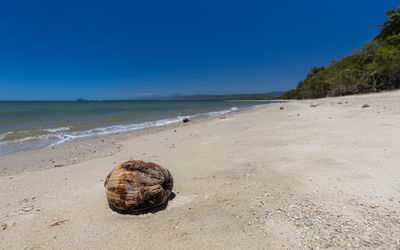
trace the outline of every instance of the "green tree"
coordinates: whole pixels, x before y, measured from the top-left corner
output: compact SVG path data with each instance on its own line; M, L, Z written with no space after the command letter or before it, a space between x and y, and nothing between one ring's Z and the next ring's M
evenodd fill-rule
M390 19L381 25L376 26L378 27L382 27L381 31L380 32L375 38L377 40L384 40L388 38L390 36L396 35L400 33L400 8L399 6L397 10L398 11L394 10L385 11L385 15Z
M282 95L281 98L295 98L299 99L312 98L317 98L329 96L337 96L396 89L400 89L400 7L396 10L385 11L385 15L390 19L383 24L378 26L382 28L374 40L363 45L362 49L355 52L339 60L332 61L330 65L326 67L313 67L304 80L299 82L295 90L291 90Z

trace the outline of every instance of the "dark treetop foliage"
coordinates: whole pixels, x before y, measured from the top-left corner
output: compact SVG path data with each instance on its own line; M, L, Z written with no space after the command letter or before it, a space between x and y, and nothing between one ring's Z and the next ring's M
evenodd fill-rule
M376 36L373 41L364 44L361 50L338 61L334 61L327 67L314 67L304 80L299 82L296 89L288 91L281 96L282 99L294 99L319 98L329 96L336 96L396 89L400 88L400 7L396 10L385 11L385 15L390 19L382 25L378 25L381 29L380 33Z

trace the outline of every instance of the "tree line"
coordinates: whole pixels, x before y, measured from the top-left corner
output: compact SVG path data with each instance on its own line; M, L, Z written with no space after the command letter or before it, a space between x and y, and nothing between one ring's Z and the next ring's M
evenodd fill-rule
M299 99L318 98L330 96L338 96L398 89L400 88L400 5L397 10L386 11L385 13L388 19L384 24L377 26L382 28L371 42L367 42L360 50L337 61L333 61L328 67L313 67L304 80L299 82L296 89L290 90L281 95L281 99Z

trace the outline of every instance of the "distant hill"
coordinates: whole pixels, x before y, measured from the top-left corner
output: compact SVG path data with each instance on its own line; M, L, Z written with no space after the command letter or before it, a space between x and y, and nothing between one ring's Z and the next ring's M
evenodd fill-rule
M299 82L296 89L288 91L280 97L283 99L299 99L318 98L330 96L338 96L380 91L391 90L400 88L400 7L396 10L385 11L388 20L383 24L377 26L382 28L379 34L375 36L373 40L363 45L362 49L337 61L333 61L328 67L314 67L304 80Z
M139 97L135 99L137 100L193 100L197 101L206 100L262 100L273 99L277 98L283 94L285 92L281 91L277 91L273 92L263 93L245 94L241 94L219 95L186 95L188 96L177 94L171 95L163 97L161 96L153 96Z
M89 100L81 98L79 98L75 101L80 102L84 102L89 101Z

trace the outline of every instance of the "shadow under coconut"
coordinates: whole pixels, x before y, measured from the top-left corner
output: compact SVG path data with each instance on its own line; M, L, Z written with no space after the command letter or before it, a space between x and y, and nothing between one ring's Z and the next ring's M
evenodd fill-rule
M109 203L109 207L114 211L121 214L138 215L150 213L154 213L153 214L166 209L167 206L169 201L173 200L176 196L177 195L173 192L171 192L171 193L167 201L167 202L160 206L154 207L147 209L139 211L129 211L121 210L115 207Z

